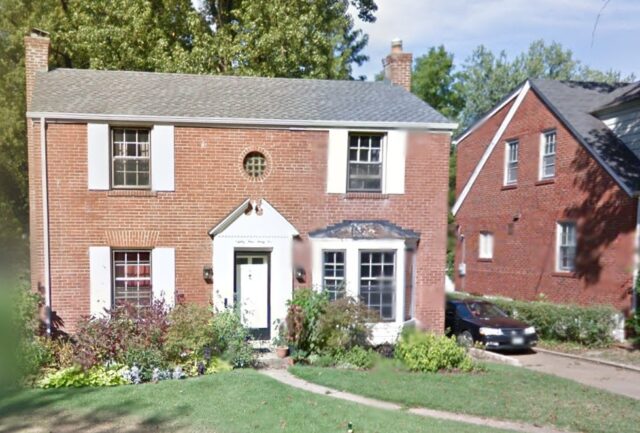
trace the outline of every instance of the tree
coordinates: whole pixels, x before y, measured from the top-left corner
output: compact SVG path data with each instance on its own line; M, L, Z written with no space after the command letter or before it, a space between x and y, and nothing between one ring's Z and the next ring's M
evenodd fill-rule
M219 32L223 37L219 39L223 47L225 69L241 75L275 76L284 77L343 78L350 77L350 65L353 61L360 65L365 59L359 54L367 40L356 31L352 31L353 24L345 13L343 2L323 1L300 1L275 0L267 2L243 2L241 7L233 12L238 19Z
M545 44L542 39L531 43L528 50L510 61L504 51L496 55L482 45L476 48L462 66L457 79L460 85L464 105L459 120L463 127L469 125L484 113L488 111L519 84L529 78L546 78L558 80L596 81L607 82L634 81L634 76L623 77L619 72L612 71L602 72L589 68L574 58L571 50L563 48L561 44L554 42L549 45Z
M354 30L354 20L349 11L349 3L355 7L361 20L370 22L375 20L374 13L377 8L373 0L314 0L272 0L267 2L247 1L217 1L208 1L205 9L213 27L216 31L216 41L219 46L220 69L226 73L281 77L350 78L353 64L361 65L368 58L361 53L369 38L359 30Z
M456 118L460 111L464 107L464 103L459 92L459 84L456 80L456 76L453 72L454 67L453 54L447 52L442 45L438 47L430 47L428 53L416 59L412 75L412 92L444 115L451 118Z

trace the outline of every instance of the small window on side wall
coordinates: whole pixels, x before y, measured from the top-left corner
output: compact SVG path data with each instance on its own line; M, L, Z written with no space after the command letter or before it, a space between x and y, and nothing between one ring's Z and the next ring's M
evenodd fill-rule
M382 148L383 136L370 134L350 134L349 139L348 182L347 187L347 191L356 192L382 192Z
M492 233L484 231L480 232L479 241L479 251L478 255L479 259L493 259L494 238Z
M556 137L557 139L556 131L550 131L542 134L541 147L540 174L540 179L549 179L555 177L556 167Z
M513 140L506 143L505 170L505 185L513 185L517 184L518 176L519 147L519 143L517 140Z
M559 272L575 272L575 261L577 245L576 226L575 222L564 221L557 224L557 252L556 250L557 263L556 270Z

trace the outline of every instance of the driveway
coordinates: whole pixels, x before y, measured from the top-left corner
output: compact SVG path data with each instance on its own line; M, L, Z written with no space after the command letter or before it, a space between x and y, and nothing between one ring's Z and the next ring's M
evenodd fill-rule
M533 352L521 354L510 354L509 356L519 360L523 367L542 372L559 376L615 393L631 397L640 400L640 373L623 369L565 357L541 352Z

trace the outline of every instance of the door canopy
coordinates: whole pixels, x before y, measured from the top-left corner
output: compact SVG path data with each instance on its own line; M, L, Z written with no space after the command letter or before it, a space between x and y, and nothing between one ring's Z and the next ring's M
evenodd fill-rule
M217 237L248 237L271 238L290 238L299 234L295 227L279 212L265 200L260 199L253 201L247 199L237 208L210 230L209 234L212 238Z

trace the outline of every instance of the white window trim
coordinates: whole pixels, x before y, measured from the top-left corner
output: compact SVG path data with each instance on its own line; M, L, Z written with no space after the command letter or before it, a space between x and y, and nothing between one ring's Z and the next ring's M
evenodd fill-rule
M492 232L486 231L482 231L479 233L478 250L478 259L493 259L494 251L494 236Z
M513 186L518 184L518 175L515 181L509 181L508 178L510 158L510 144L516 143L518 147L518 151L516 163L517 163L517 168L519 168L520 156L520 141L517 139L510 139L505 142L504 160L503 181L503 186Z
M360 259L360 251L395 251L395 271L395 299L394 314L395 320L391 322L377 322L374 328L384 328L393 325L399 325L405 322L404 318L405 302L411 302L411 300L405 300L405 255L406 245L403 239L361 239L311 238L312 256L312 287L317 291L321 291L323 287L323 278L322 267L323 261L322 252L332 250L345 250L345 295L357 299L359 295Z
M364 131L359 131L349 130L347 136L347 155L346 166L347 164L345 183L346 181L345 189L346 193L353 193L357 194L360 193L385 194L387 190L387 185L386 178L388 159L387 151L388 133L386 132ZM380 178L380 190L353 190L349 188L350 178L349 179L351 162L350 159L351 135L366 136L368 135L373 136L381 136L380 145L380 171L381 169Z
M556 234L555 257L555 272L559 273L563 273L570 274L575 272L575 257L577 253L578 234L577 229L577 224L575 221L567 220L563 220L556 222ZM574 261L572 269L562 269L560 265L561 258L560 253L562 230L562 224L573 224L575 229L575 244L576 254L574 254Z
M555 129L543 131L540 135L539 160L538 180L542 181L556 178L557 170L557 132ZM544 160L546 148L546 137L551 134L556 134L556 146L554 154L554 160L555 164L554 175L550 176L544 176Z
M152 174L153 170L152 149L152 130L154 129L147 126L127 126L109 125L109 153L110 177L109 186L111 190L152 190ZM141 158L127 157L114 157L115 136L114 133L116 129L121 129L124 131L128 129L133 130L144 130L148 132L148 139L149 155L145 158L148 162L149 168L148 185L115 185L115 159L139 159Z

